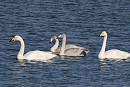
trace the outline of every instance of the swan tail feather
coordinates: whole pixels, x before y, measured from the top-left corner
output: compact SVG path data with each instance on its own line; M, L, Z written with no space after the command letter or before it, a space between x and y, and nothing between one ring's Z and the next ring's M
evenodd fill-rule
M82 55L86 56L89 51L90 50L84 49L83 50L81 53Z
M86 54L90 51L86 49L87 50L84 50Z

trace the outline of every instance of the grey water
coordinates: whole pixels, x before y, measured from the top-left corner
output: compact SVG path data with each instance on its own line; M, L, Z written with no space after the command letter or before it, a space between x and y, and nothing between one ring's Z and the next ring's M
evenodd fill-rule
M130 52L130 0L0 0L0 87L130 87L130 60L122 60L118 61L114 60L106 60L102 61L97 58L97 56L101 48L103 37L97 37L102 31L106 31L108 34L107 45L106 50L113 49L117 49L125 51ZM53 59L48 62L39 62L35 61L31 62L27 61L20 62L17 58L17 54L20 48L19 42L8 42L16 35L20 35L24 39L25 45L25 53L34 50L49 51L52 46L54 45L55 41L49 45L49 40L52 34L57 36L61 33L65 33L67 36L67 44L72 44L85 47L90 51L87 56L83 57L65 57L63 58L59 56ZM60 46L61 44L61 38L60 40Z

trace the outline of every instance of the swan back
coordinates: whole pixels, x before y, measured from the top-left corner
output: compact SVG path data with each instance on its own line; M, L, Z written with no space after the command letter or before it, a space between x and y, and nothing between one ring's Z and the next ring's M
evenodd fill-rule
M52 52L37 51L39 50L35 51L31 51L25 54L24 57L26 59L31 60L44 61L48 60L54 57L56 57L56 55L51 53Z
M86 49L86 48L79 46L69 44L65 46L65 50L72 48L85 49Z
M64 54L67 56L86 56L86 54L90 51L86 49L75 48L71 48L64 51L66 52Z
M122 51L115 49L111 49L113 50L109 50L105 52L105 58L109 58L114 59L112 58L121 59L125 59L129 57L130 57L130 53Z

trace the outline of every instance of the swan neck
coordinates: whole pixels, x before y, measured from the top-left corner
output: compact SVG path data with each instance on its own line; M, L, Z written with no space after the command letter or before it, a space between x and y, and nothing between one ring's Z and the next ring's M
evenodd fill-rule
M64 37L62 41L62 45L61 48L59 56L60 55L64 55L65 47L66 41L66 37Z
M101 50L99 54L100 58L102 56L104 56L106 46L107 36L104 36L104 38Z
M20 50L17 56L18 59L24 59L24 55L23 57L24 53L24 49L25 47L23 39L21 39L19 40L21 45Z
M59 40L57 39L55 39L55 44L54 45L50 50L51 52L55 52L56 48L57 49L59 45Z

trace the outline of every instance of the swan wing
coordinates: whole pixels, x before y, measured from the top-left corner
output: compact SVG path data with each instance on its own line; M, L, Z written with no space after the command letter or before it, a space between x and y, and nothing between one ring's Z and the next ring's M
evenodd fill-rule
M74 45L68 44L69 45L65 45L65 50L73 48L83 49L87 49L86 48ZM56 52L60 52L61 46L57 48L56 51Z
M86 49L73 48L72 48L70 49L65 50L65 55L68 56L86 56L86 54L90 51Z
M45 61L50 59L56 57L56 55L51 53L52 52L39 51L31 51L29 52L24 55L24 58L28 60L32 60Z
M65 45L65 51L66 49L75 48L82 49L86 49L86 48L74 45L68 44L69 45Z
M125 59L129 57L130 57L130 53L123 51L122 51L115 49L111 49L113 50L109 50L105 52L105 58L109 58L120 59Z

